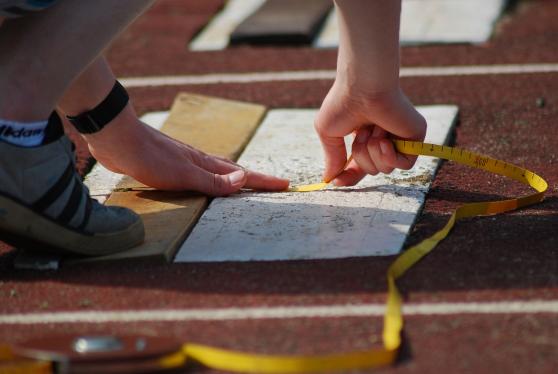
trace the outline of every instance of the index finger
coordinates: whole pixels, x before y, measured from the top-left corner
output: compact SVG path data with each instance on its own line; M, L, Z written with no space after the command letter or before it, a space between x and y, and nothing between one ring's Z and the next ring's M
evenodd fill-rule
M290 183L288 179L281 178L257 172L249 170L246 170L247 174L247 181L244 187L250 189L268 191L283 191L288 189Z
M243 187L250 189L270 191L279 191L286 190L289 185L289 180L245 169L243 167L232 161L221 157L203 154L199 159L200 165L203 169L219 174L228 174L235 171L244 169L247 174L247 181Z

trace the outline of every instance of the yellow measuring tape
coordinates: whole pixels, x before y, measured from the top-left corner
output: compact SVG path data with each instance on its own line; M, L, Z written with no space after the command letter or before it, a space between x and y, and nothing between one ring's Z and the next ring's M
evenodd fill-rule
M455 210L444 227L433 235L405 251L392 263L387 272L388 294L384 317L383 340L383 347L364 351L316 356L289 356L259 355L221 349L213 347L188 343L183 345L181 351L161 359L160 364L162 368L172 368L181 367L189 358L211 368L233 372L252 373L297 373L348 370L379 367L392 364L396 359L401 343L401 332L403 328L402 299L396 285L396 280L422 258L433 250L437 244L447 236L457 220L464 218L506 212L534 204L543 200L545 191L548 187L547 182L535 173L509 163L457 148L410 141L394 140L395 148L401 153L412 155L425 155L454 161L465 165L508 177L530 186L538 192L512 199L465 204ZM317 191L327 187L329 183L323 182L315 184L295 187L290 191L303 192Z
M188 344L183 345L183 355L212 368L229 371L249 373L296 373L374 368L391 364L395 361L401 342L401 332L403 327L402 298L396 286L396 280L422 258L434 249L437 244L447 236L457 220L468 217L488 215L510 211L542 201L548 185L546 181L533 172L506 162L457 148L410 141L393 140L398 152L410 155L425 155L449 160L511 178L534 188L538 192L514 199L466 204L456 209L444 227L432 236L405 251L392 263L387 272L388 293L386 309L384 316L383 347L366 351L318 356L278 356L256 355L219 349L202 345ZM329 184L323 182L315 184L295 187L292 191L305 192L321 190Z
M0 345L0 374L51 374L53 368L51 362L32 360L24 359L16 357L13 353L11 347L4 345Z

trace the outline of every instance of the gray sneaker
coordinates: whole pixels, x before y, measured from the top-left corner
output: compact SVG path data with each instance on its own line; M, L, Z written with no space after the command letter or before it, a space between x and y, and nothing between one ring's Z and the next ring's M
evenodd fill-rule
M144 236L144 228L140 217L127 208L103 205L90 197L89 192L76 171L71 141L63 134L61 121L57 114L53 113L49 120L45 142L41 146L33 148L23 148L0 141L0 239L10 244L31 249L36 248L90 256L110 254L128 249L142 243Z

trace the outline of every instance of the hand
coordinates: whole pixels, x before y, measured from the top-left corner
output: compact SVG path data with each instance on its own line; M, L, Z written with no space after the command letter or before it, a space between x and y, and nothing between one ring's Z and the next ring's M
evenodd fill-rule
M333 182L336 186L347 186L357 184L366 174L391 173L395 168L404 169L410 169L416 161L416 156L412 156L401 154L396 151L390 138L396 138L423 141L426 133L426 121L415 109L399 88L389 92L369 94L355 89L350 89L347 84L342 83L337 80L326 97L316 118L315 127L325 152L325 163L324 180L328 181L332 178L336 177ZM340 174L347 161L347 155L343 137L352 133L355 137L352 146L353 159L342 173Z
M227 159L209 155L169 137L143 123L133 114L125 111L99 133L85 136L92 154L97 160L111 171L129 175L145 185L162 190L191 190L214 196L222 196L231 194L242 188L273 191L280 191L288 188L289 181L248 170Z

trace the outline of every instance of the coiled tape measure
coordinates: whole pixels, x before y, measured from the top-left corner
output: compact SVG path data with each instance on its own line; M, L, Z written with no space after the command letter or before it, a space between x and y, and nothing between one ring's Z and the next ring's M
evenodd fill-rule
M191 360L210 368L234 372L253 373L295 373L349 370L386 366L395 362L401 343L401 332L403 328L402 299L396 285L396 280L421 259L435 248L437 244L447 236L458 219L507 212L541 202L548 187L547 182L537 174L509 163L458 148L412 141L394 140L396 150L404 154L430 156L448 160L511 178L533 188L536 192L525 196L504 200L464 204L456 209L444 227L433 235L405 251L392 263L387 272L388 292L383 331L383 347L364 351L317 356L287 356L257 355L190 343L178 343L171 339L130 336L63 337L30 341L15 347L0 347L0 373L43 373L60 372L83 373L112 373L147 372L173 370L184 367ZM321 190L329 184L323 183L295 187L290 191L305 192Z

